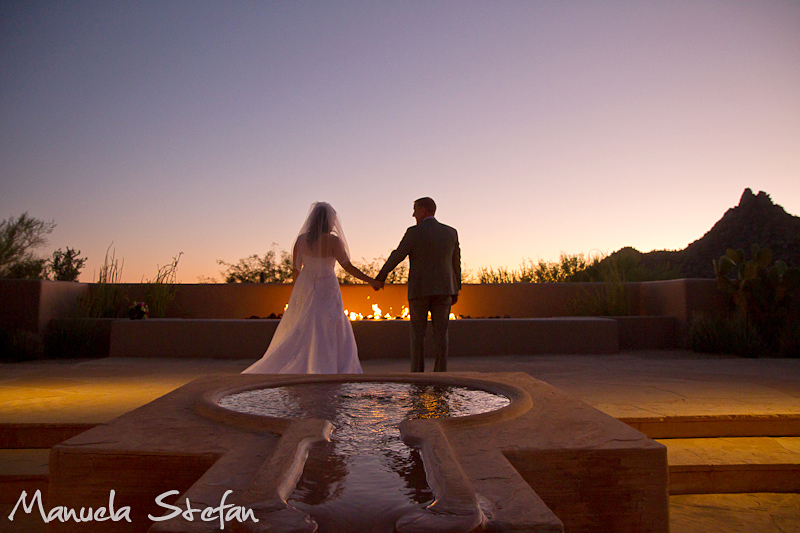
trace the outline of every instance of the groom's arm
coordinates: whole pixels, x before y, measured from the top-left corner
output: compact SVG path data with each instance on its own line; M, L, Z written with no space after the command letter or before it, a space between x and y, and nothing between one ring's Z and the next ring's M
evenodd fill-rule
M458 291L460 291L461 287L461 259L460 248L457 235L456 233L456 238L455 245L452 258L453 270L455 277Z
M397 248L391 254L375 279L384 283L388 275L392 270L410 254L412 238L410 237L411 228L408 229Z
M455 244L453 253L452 258L452 265L457 287L457 292L454 296L453 294L451 304L455 304L458 299L458 293L461 289L461 263L460 248L457 234L456 232Z

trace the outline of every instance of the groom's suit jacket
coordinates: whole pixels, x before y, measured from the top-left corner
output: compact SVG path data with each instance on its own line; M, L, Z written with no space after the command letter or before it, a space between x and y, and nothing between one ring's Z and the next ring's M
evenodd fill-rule
M444 295L457 295L461 286L461 275L460 252L457 231L452 227L442 224L432 217L428 217L419 224L409 227L397 248L392 252L376 279L384 282L388 275L405 257L409 256L408 300L427 296Z

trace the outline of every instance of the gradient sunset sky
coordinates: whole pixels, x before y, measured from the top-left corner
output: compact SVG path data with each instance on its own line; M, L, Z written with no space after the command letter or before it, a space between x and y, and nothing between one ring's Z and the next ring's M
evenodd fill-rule
M388 255L411 223L412 200L429 195L439 203L438 220L458 228L466 268L518 266L523 259L556 260L560 253L612 252L628 244L642 251L682 248L705 233L748 188L766 191L791 214L800 214L800 1L557 1L177 2L1 2L0 15L0 220L25 213L58 223L41 255L69 246L90 258L80 280L92 281L110 245L124 262L123 281L147 280L181 251L178 280L192 284L201 276L219 276L218 258L229 262L276 247L289 250L313 200L327 200L339 211L354 261Z

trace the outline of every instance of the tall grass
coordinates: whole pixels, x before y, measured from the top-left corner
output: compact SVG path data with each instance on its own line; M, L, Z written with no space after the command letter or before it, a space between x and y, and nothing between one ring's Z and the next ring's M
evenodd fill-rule
M531 280L524 271L510 270L505 267L498 267L496 270L491 267L481 267L478 272L478 282L482 284L504 284L526 282L531 282Z
M154 318L164 318L168 307L174 301L176 293L176 275L178 263L184 252L180 252L177 256L173 257L172 262L158 268L155 279L146 281L145 300L149 308L150 316Z
M690 347L693 351L703 353L714 353L729 354L750 357L754 357L763 352L763 342L756 329L745 317L738 313L732 317L708 316L698 312L692 318L689 329L689 339Z
M88 295L81 299L81 306L85 315L90 318L117 318L123 316L126 299L126 294L120 285L121 281L122 266L115 257L115 251L108 247L103 264L100 268L97 278Z
M593 290L586 288L572 301L568 305L574 314L584 316L625 316L630 315L630 296L626 284L628 280L626 274L627 270L625 263L615 256L606 256L601 253L596 253L590 261L590 268L596 269L599 280L603 285L601 290Z
M524 259L518 270L509 269L505 267L500 267L496 269L489 267L480 268L477 275L478 282L485 284L508 283L544 283L572 281L575 275L587 268L587 261L583 254L566 254L562 252L558 262L539 260L535 263L530 259Z

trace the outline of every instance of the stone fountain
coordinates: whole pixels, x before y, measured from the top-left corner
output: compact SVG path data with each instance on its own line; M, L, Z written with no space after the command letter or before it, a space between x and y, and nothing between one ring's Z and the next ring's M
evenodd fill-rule
M305 532L337 530L311 516L310 507L295 503L291 496L301 479L321 474L305 466L310 451L330 441L333 425L325 418L275 416L233 410L224 406L226 398L249 391L319 384L366 383L410 383L421 386L454 386L491 393L508 399L505 406L478 414L404 420L400 425L401 438L420 456L431 502L413 505L391 517L388 531L409 532L477 531L668 532L667 449L643 434L571 396L523 373L449 373L340 376L217 375L198 379L142 407L53 447L50 460L50 486L47 505L73 509L110 507L111 490L116 508L127 507L128 519L79 522L54 520L47 524L48 531L191 532L230 530ZM338 523L349 523L345 507ZM396 409L395 402L387 401L385 409Z

